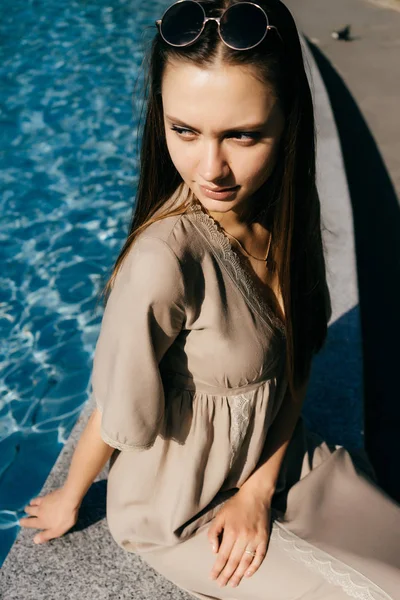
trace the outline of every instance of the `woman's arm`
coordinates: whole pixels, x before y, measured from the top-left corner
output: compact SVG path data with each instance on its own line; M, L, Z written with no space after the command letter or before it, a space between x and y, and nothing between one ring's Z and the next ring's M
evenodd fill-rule
M73 455L67 478L63 486L64 490L73 503L79 506L82 500L93 481L102 469L111 456L115 449L104 442L100 435L101 414L97 407L96 407L90 417L86 426L81 435Z
M282 402L280 409L268 431L265 444L259 461L255 469L251 475L239 489L246 490L253 494L261 495L263 499L271 500L276 488L278 477L284 457L298 420L300 415L306 394L309 377L298 392L296 400L290 393L289 388Z

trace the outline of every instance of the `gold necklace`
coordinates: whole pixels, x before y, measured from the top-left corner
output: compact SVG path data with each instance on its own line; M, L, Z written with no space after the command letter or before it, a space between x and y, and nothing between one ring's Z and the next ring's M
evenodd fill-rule
M256 260L261 261L266 263L268 258L269 253L272 239L272 235L270 235L270 238L267 253L265 258L259 258L252 255L248 252L237 238L225 230L219 222L209 215L209 211L203 207L202 203L195 197L191 202L199 207L200 209L211 217L217 225L219 227L227 234L234 238L247 255L255 259ZM264 209L258 214L263 214L267 211Z
M225 232L226 233L235 239L243 250L244 250L247 255L259 261L267 262L268 257L272 239L272 235L270 235L270 238L266 257L264 258L259 258L252 255L248 252L237 238L228 232L221 226L221 227Z

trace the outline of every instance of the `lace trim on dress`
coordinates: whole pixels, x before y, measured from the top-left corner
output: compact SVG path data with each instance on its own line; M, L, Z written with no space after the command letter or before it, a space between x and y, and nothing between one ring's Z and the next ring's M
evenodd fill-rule
M243 291L247 301L256 311L262 320L268 325L273 325L279 329L285 337L286 329L282 321L275 315L270 306L261 295L250 275L244 267L237 254L226 235L219 229L217 224L213 218L207 213L202 208L196 201L190 207L190 208L199 221L205 226L210 238L221 250L221 256L224 264L227 270L231 275L238 288Z
M254 396L254 392L252 392L250 397L243 394L229 398L231 413L231 428L230 432L231 438L231 448L232 452L230 466L231 468L239 448L246 434L250 418L250 402Z
M324 551L312 545L284 527L279 521L274 520L270 538L277 542L289 555L293 560L306 564L309 568L323 576L326 580L334 585L341 587L349 596L361 600L395 600L367 577L355 569Z

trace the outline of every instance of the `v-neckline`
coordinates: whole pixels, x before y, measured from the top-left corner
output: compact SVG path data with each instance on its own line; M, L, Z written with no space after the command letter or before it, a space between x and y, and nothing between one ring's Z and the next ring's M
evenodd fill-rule
M232 245L229 239L218 226L217 222L206 212L202 208L196 201L190 205L190 210L195 217L195 221L203 225L204 227L201 232L206 231L208 240L215 256L216 249L218 249L217 257L237 287L241 292L247 302L257 313L262 320L271 328L278 328L285 337L286 335L286 328L284 322L275 314L273 310L259 290L250 274Z

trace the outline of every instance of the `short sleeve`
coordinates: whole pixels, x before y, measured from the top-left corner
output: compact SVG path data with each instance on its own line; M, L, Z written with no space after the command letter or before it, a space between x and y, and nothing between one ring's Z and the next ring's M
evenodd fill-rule
M113 287L107 301L94 354L91 382L96 405L102 413L101 432L102 439L112 447L122 450L144 449L153 445L164 418L164 392L159 366L160 361L183 327L185 318L184 283L179 261L172 249L160 238L138 236L116 276Z

